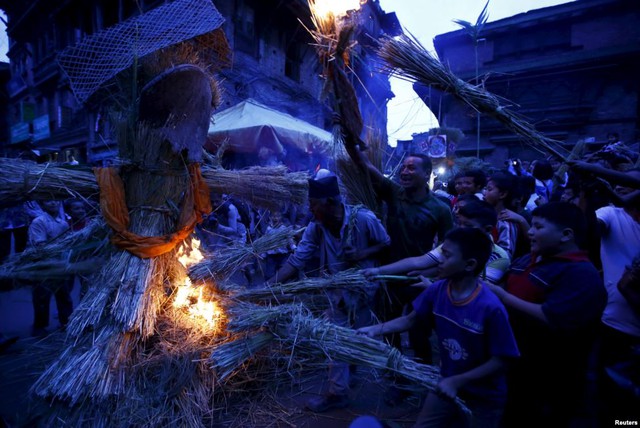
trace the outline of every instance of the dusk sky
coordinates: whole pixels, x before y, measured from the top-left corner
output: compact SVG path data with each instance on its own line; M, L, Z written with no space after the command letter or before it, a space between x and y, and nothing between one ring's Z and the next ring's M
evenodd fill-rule
M380 0L381 7L387 12L395 12L402 26L416 37L425 47L433 52L433 39L436 35L456 30L460 28L453 20L460 19L475 23L487 0ZM418 97L411 87L411 83L393 79L392 84L392 90L397 96L388 103L388 126L389 144L395 146L398 139L411 139L412 134L426 131L431 128L438 126L437 120ZM567 0L490 0L488 8L488 22L497 20L527 11L568 2Z

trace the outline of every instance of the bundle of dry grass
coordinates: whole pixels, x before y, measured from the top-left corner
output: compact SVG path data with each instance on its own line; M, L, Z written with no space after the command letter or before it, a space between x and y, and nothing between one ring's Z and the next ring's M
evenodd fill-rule
M584 140L578 140L566 160L569 162L583 159L584 155L585 155L587 150L587 146ZM565 174L569 171L569 164L563 163L558 169L558 170L553 178L560 182L560 187L564 182L564 178Z
M273 334L267 331L261 331L255 334L244 334L234 340L217 347L213 350L209 359L212 364L211 367L215 370L217 379L222 382L231 377L243 366L245 362L252 358L260 351L273 342L275 338Z
M64 166L52 164L40 164L30 161L18 159L0 158L0 169L2 173L0 177L0 203L8 205L20 203L29 200L43 200L77 198L90 198L98 195L98 187L92 172L87 168L75 166Z
M249 302L262 302L266 301L277 302L280 304L297 300L303 300L311 309L318 309L313 305L307 304L317 302L313 297L314 294L322 294L330 290L342 289L354 294L358 294L364 296L374 291L378 287L369 281L360 273L357 270L353 269L340 272L331 276L307 278L297 281L290 282L283 284L275 284L269 287L243 290L231 295L236 299ZM323 307L327 307L328 301L324 299Z
M472 85L458 78L440 62L436 59L413 37L404 34L396 38L384 38L379 49L379 55L384 61L389 72L399 77L437 88L439 90L450 93L480 113L491 116L526 141L563 159L567 156L566 150L557 141L544 136L535 130L534 126L508 108L501 105L497 97L478 86Z
M256 206L266 208L279 208L290 202L296 204L302 204L306 201L308 194L308 181L309 175L305 172L298 172L288 173L286 166L268 167L253 167L241 170L227 170L219 168L213 168L207 165L202 165L202 175L211 190L221 194L227 194L244 200Z
M323 75L326 79L323 89L323 97L332 95L334 110L340 114L343 125L353 135L359 135L363 128L363 122L358 105L357 95L353 86L346 73L350 69L351 53L355 44L355 34L358 27L357 19L358 15L357 11L350 11L337 15L334 11L324 10L327 5L311 0L309 6L314 29L307 29L314 40L314 46L323 67ZM339 127L335 125L333 134L335 143L340 140Z
M230 310L234 315L228 326L230 330L247 333L236 342L230 342L216 349L210 359L213 369L228 376L257 354L246 350L247 344L258 344L264 348L273 342L280 342L281 349L287 349L291 354L311 356L317 360L332 359L382 370L389 370L430 390L435 388L439 380L439 371L435 367L419 364L405 357L396 349L381 341L357 334L354 330L336 325L313 317L303 305L281 305L277 307L248 306L243 304ZM470 412L461 400L457 399L457 404L466 412Z
M348 202L352 204L359 204L363 205L376 214L377 218L383 219L383 207L374 189L370 175L365 171L363 171L349 158L343 155L336 158L337 171L342 183L346 190L346 197ZM370 162L380 171L384 171L383 160L384 147L386 144L380 130L368 128L366 139L367 143L367 149L364 153L368 157Z
M18 159L0 158L0 167L4 173L0 178L0 203L17 204L28 200L82 198L97 198L99 191L94 174L85 167L75 167L50 164L38 164L34 162ZM286 166L270 167L255 167L234 171L203 165L202 170L203 177L211 190L232 195L259 207L270 208L279 208L289 202L300 204L306 202L309 175L305 172L287 172ZM119 160L118 165L125 169L136 169L129 167L136 164L125 160ZM122 141L133 138L125 137L126 132L120 132ZM137 137L153 138L143 132ZM122 146L129 145L121 141ZM122 129L127 127L120 127L115 130Z
M35 248L29 248L8 258L0 267L0 279L16 279L39 280L64 278L74 275L88 275L96 272L111 250L108 241L109 230L101 218L93 218L86 227L78 231L66 233L41 247Z
M300 234L303 229L297 229L286 227L265 235L245 245L232 246L215 252L209 257L198 263L190 267L188 274L193 281L199 281L212 278L218 281L222 281L238 270L244 265L254 259L259 258L269 251L288 247L294 236Z

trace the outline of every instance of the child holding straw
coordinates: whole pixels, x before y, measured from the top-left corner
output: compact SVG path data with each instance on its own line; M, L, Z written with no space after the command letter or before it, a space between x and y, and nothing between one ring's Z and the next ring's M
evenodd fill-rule
M520 356L502 303L478 277L492 253L492 243L486 233L476 228L459 228L447 233L442 249L443 257L439 265L439 276L444 279L429 286L413 303L413 310L407 315L377 325L361 328L357 332L373 337L406 331L419 322L427 323L434 328L439 339L441 351L441 379L435 391L428 394L415 427L488 426L498 427L506 399L506 380L503 371L507 359ZM463 399L472 412L471 421L461 412L452 399L458 396Z

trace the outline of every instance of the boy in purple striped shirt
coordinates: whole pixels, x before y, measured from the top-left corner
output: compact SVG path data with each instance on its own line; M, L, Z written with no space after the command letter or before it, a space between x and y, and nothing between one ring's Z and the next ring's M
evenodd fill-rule
M416 423L415 427L465 427L469 426L498 427L506 399L506 382L504 372L506 360L520 355L503 304L478 277L491 254L492 244L487 235L478 229L468 228L459 228L447 233L442 247L443 257L437 269L441 280L429 286L413 303L413 311L407 315L384 323L359 329L359 333L374 336L405 331L417 323L425 323L434 328L437 335L440 349L441 378L435 391L429 393ZM453 402L454 397L463 398L471 410L473 421L466 418Z

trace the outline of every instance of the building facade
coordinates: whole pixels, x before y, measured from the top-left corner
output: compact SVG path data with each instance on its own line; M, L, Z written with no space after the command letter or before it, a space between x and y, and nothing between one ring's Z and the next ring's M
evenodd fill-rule
M108 113L98 99L82 105L75 99L69 84L56 59L66 47L82 41L87 36L166 3L171 0L36 0L26 1L0 0L0 7L8 17L7 31L9 38L10 77L6 86L8 99L7 116L8 135L0 141L1 154L8 156L36 155L41 160L69 161L72 156L81 162L99 165L116 155L117 147L109 128ZM302 24L311 27L307 2L303 0L276 1L272 0L214 0L214 4L225 19L223 28L233 53L233 66L220 72L222 103L218 109L224 109L250 98L325 129L331 125L331 111L320 99L322 89L321 70L308 33ZM386 103L392 96L387 75L379 74L372 60L372 48L363 43L358 46L354 69L359 76L353 78L365 119L386 133ZM364 40L400 30L394 13L384 13L377 0L370 0L363 6L360 38Z
M463 29L440 35L433 40L439 59L459 77L469 82L475 82L476 59L479 70L479 79L488 91L504 98L502 103L525 117L547 136L561 141L569 149L579 140L596 143L605 142L608 133L617 132L625 143L632 144L638 141L640 126L640 112L638 73L640 69L640 3L634 0L578 0L573 2L531 11L486 24L480 35L476 57L472 39ZM488 117L481 117L479 145L476 139L476 112L451 96L417 84L413 87L439 119L441 126L460 128L466 135L464 142L458 146L458 155L475 155L479 146L481 156L495 164L514 157L527 159L538 158L541 154L525 144L496 121Z

